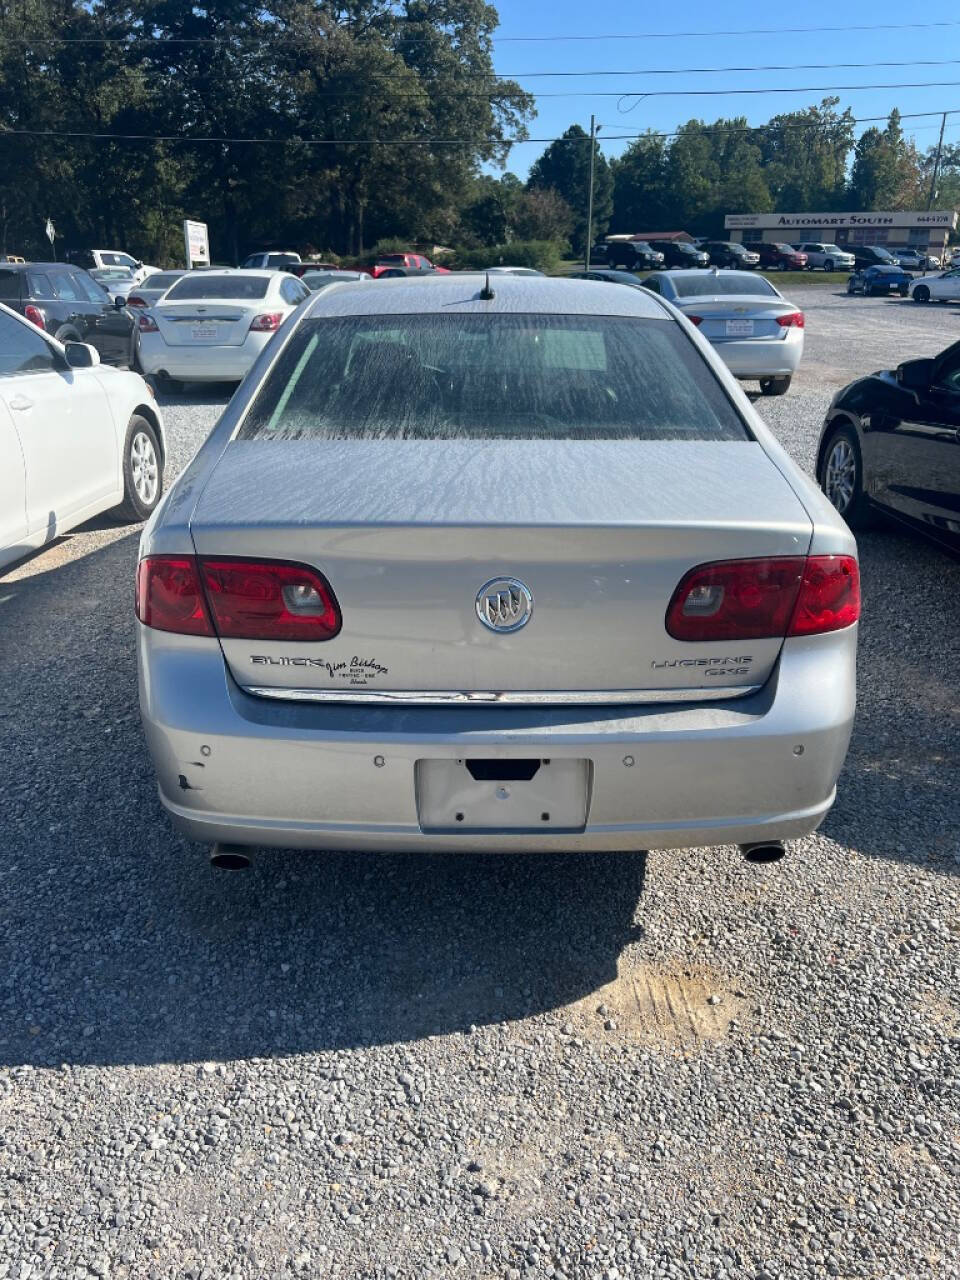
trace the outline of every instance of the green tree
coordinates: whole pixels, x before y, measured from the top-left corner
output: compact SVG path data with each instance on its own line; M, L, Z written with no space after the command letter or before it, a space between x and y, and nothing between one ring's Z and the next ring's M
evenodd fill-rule
M571 237L574 254L582 254L586 245L590 154L590 137L578 124L568 127L561 139L550 144L532 166L527 185L530 190L550 189L558 193L573 211L574 223ZM613 210L613 175L610 167L600 151L599 143L594 141L595 161L593 233L596 239L605 235Z

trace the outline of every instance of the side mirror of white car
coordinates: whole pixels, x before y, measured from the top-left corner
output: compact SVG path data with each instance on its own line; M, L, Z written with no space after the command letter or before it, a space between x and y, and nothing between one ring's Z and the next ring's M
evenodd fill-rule
M77 369L95 367L100 364L100 355L96 348L91 345L77 342L66 342L65 347L65 354L69 367Z

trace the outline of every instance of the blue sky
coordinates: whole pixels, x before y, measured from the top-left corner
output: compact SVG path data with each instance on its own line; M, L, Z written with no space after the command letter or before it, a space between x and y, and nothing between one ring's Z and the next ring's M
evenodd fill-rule
M575 121L588 129L591 111L603 125L600 137L605 154L612 157L630 143L603 139L612 135L671 130L693 116L707 120L744 114L750 124L763 123L773 115L819 102L834 86L948 83L932 87L835 90L842 107L849 105L857 117L885 116L896 105L903 113L957 109L948 119L945 140L960 142L960 11L941 0L932 8L910 8L890 0L855 0L844 6L798 6L784 19L781 7L768 5L723 6L691 0L669 12L665 6L640 6L633 0L608 0L593 7L569 0L499 0L500 27L495 38L495 68L499 74L514 76L537 97L538 115L529 129L533 138L553 138ZM952 26L879 30L674 37L674 33L785 27L844 27L902 22L957 24ZM945 65L725 72L672 75L641 74L655 70L884 62L944 62ZM940 120L933 116L903 122L921 151L936 144ZM546 144L535 141L514 147L509 167L523 178ZM658 96L620 101L617 95L682 89L741 90L720 96ZM509 38L566 35L610 36L603 39L544 42ZM636 73L547 78L522 73L562 71ZM823 86L800 92L744 93L745 88ZM652 33L664 33L672 38L653 38Z

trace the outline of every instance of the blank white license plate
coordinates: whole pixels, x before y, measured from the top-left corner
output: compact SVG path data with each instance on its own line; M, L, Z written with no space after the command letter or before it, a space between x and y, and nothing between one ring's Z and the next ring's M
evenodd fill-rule
M205 326L203 327L194 327L191 331L193 341L207 341L218 338L219 330L217 326Z
M491 831L582 830L586 823L590 782L590 765L586 759L549 759L537 760L441 759L416 762L416 783L419 824L424 831Z
M727 336L733 336L746 337L753 336L754 332L754 322L751 320L726 320L725 332Z

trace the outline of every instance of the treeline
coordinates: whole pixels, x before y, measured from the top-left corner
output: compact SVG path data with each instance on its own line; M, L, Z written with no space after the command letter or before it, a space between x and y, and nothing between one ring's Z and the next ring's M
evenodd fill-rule
M725 214L742 212L872 210L925 207L930 190L936 147L921 154L903 132L899 112L894 108L884 128L870 127L855 139L855 121L849 109L840 111L838 98L826 98L817 106L776 116L763 126L749 127L745 118L687 121L670 139L651 132L635 140L619 158L607 163L596 144L594 234L682 229L694 234L721 236ZM586 197L590 139L580 126L572 126L561 141L551 144L531 168L529 189L554 192L567 202L574 250L581 253L586 233ZM960 146L945 147L936 191L937 207L957 208L960 203ZM506 201L512 199L513 185L507 180ZM490 204L491 190L484 195L484 209Z
M181 222L186 216L208 222L214 260L235 261L254 248L273 245L355 258L392 236L399 243L455 245L463 262L525 244L528 262L585 246L590 140L578 124L545 149L524 183L509 171L497 179L483 171L509 164L511 139L525 138L534 100L518 84L493 76L492 43L498 12L483 0L266 0L213 0L201 8L188 0L0 0L0 253L48 254L43 224L52 217L61 247L121 246L156 264L182 260ZM695 234L720 234L725 212L925 207L932 174L933 148L922 154L904 136L898 113L855 139L855 121L834 97L806 110L779 115L758 128L741 118L686 122L670 139L649 132L609 163L596 145L594 233L683 228ZM960 202L960 147L946 147L937 198L939 208Z
M56 0L0 0L0 251L40 252L45 219L51 216L65 245L121 245L155 263L182 254L181 219L191 216L209 223L214 258L233 261L254 245L278 243L355 253L385 235L426 236L448 243L482 164L503 162L509 153L504 139L525 136L534 100L515 83L493 78L491 39L498 11L481 0L206 0L202 7L191 0Z

